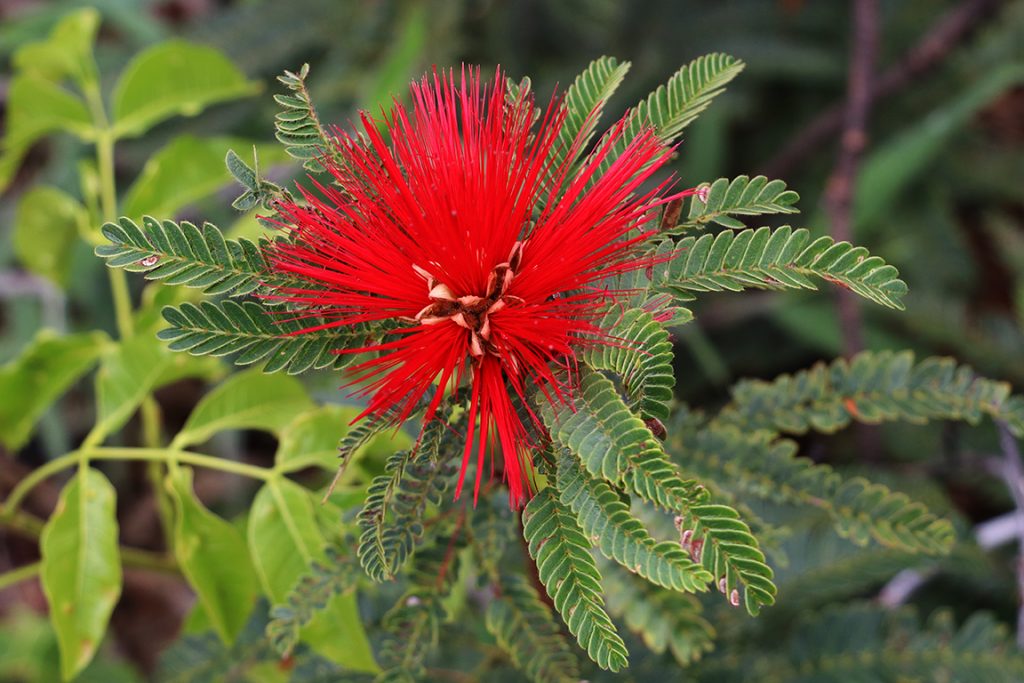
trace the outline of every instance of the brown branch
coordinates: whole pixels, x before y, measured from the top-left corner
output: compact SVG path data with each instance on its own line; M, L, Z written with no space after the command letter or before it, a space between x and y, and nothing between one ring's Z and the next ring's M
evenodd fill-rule
M1003 4L1004 0L969 0L956 6L936 21L921 40L872 84L869 91L869 104L894 94L939 64ZM823 112L801 129L782 150L758 171L769 177L786 177L809 156L815 153L844 127L845 103L837 103Z
M830 221L832 237L837 241L852 241L851 215L858 169L867 141L867 124L871 101L870 90L879 40L879 11L878 0L852 0L853 30L848 76L847 99L844 114L840 150L835 168L827 183L825 194L825 209ZM863 349L863 324L859 304L850 291L840 288L837 292L837 306L845 353L849 356Z
M1002 459L995 464L996 471L1002 478L1007 486L1015 505L1019 546L1016 567L1018 594L1017 644L1019 648L1024 648L1024 516L1024 464L1016 441L1008 426L1000 420L997 424L999 431Z

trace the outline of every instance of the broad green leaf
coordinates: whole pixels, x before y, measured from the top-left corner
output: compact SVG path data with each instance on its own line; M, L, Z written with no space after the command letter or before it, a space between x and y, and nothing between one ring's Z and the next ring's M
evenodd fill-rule
M40 76L57 83L71 77L80 88L95 87L98 77L92 48L100 21L99 13L94 8L84 8L68 14L59 21L46 39L24 45L14 54L12 60L16 68L22 72Z
M308 490L287 479L276 478L267 482L256 495L249 515L248 538L249 550L264 590L274 603L282 603L301 576L308 572L311 561L323 558L324 539L317 524L314 500ZM351 593L335 596L324 611L317 615L303 630L303 640L319 653L346 667L363 671L376 671L377 667L356 607L355 595Z
M319 654L354 671L375 672L379 671L359 612L355 592L338 593L330 599L327 604L302 631L301 639Z
M248 529L249 550L264 590L274 603L282 603L295 583L307 570L312 561L321 557L324 540L317 525L313 499L309 490L283 477L270 480L257 493L250 511Z
M232 643L246 623L259 591L258 579L248 557L245 539L236 527L207 510L193 493L191 469L180 468L168 475L167 485L175 505L174 551L180 566L198 598L215 631L226 644Z
M82 333L59 337L51 330L42 330L22 351L18 357L0 367L0 440L8 449L17 450L27 441L38 419L55 400L95 364L108 340L105 334L98 332Z
M42 559L41 578L43 589L50 606L50 618L57 636L61 655L61 669L64 680L70 680L91 661L104 634L112 611L120 595L122 579L118 545L118 527L116 517L116 492L107 479L97 470L87 469L77 473L63 490L54 513L46 523L40 541Z
M162 347L159 341L151 337L136 336L115 346L104 358L96 375L97 415L96 429L105 436L116 431L127 422L144 399L153 389L158 379L170 363L171 358Z
M163 217L173 217L180 209L213 193L233 181L223 159L229 149L251 149L254 143L240 139L220 137L202 139L189 135L183 135L174 139L149 159L140 175L126 195L122 213L138 221L146 214ZM258 145L259 159L268 165L285 161L289 158L280 145Z
M88 227L88 214L84 207L71 196L55 188L37 185L22 196L16 213L12 240L15 253L23 265L34 273L50 280L62 288L67 286L73 252L78 240L78 232Z
M13 77L8 90L6 132L0 147L0 191L8 185L24 154L31 145L44 136L57 131L69 132L84 140L92 140L95 134L91 118L85 105L79 98L52 82L38 76L23 74Z
M159 283L151 283L143 291L140 304L135 316L135 335L153 338L163 326L161 311L165 306L199 298L197 291L184 287L170 286ZM185 378L198 378L210 383L218 382L226 376L227 370L217 358L207 356L202 357L179 353L161 344L162 351L168 358L168 363L154 384L154 390Z
M283 429L275 459L275 467L282 472L290 472L313 466L332 471L338 468L338 443L349 430L349 422L359 414L358 409L333 405L327 405L299 416Z
M327 405L301 415L285 427L281 433L280 442L275 460L276 468L282 472L292 472L306 467L317 466L329 471L335 471L339 465L339 442L349 431L351 421L360 413L357 408L335 405ZM361 452L385 455L397 450L411 447L412 439L403 431L390 429L370 440Z
M194 116L211 104L251 95L260 90L260 84L246 80L244 75L224 55L212 48L179 40L170 40L154 46L137 55L123 71L115 88L113 99L114 135L120 137L139 135L164 119L177 115Z
M235 374L206 395L193 410L183 428L175 438L173 445L181 448L204 442L217 432L232 429L260 429L277 434L298 415L314 407L313 403L300 382L294 378L282 375L265 375L257 369Z
M6 683L55 682L61 680L61 671L57 637L46 614L41 614L24 606L18 605L4 615L4 636L0 641L0 679ZM106 656L102 647L96 657L75 679L75 683L142 683L142 679L132 666L122 661L115 661Z

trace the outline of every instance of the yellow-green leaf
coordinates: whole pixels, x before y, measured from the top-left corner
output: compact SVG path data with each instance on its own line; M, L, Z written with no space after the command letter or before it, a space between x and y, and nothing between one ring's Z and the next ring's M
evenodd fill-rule
M271 479L257 493L250 511L248 533L249 550L265 592L276 605L282 603L301 576L308 572L311 561L323 558L324 539L318 527L315 503L309 491L284 477ZM363 671L378 671L362 622L359 617L354 592L336 596L302 631L302 640L319 653L348 668Z
M34 273L50 280L62 288L66 287L69 276L73 251L78 242L78 232L88 227L88 215L86 209L75 199L61 190L45 186L37 186L26 192L20 200L15 218L13 240L14 252L25 267Z
M82 333L59 337L51 330L42 330L21 352L19 356L0 367L0 440L8 449L17 450L27 441L37 421L51 404L95 364L108 340L105 334L98 332Z
M290 472L313 466L332 471L338 467L338 445L340 440L348 431L350 422L358 413L358 409L334 405L327 405L299 416L283 429L275 460L276 468L283 472Z
M258 370L251 370L235 374L206 395L193 410L181 432L174 439L173 446L182 447L204 442L219 431L250 428L263 430L277 434L298 415L313 408L313 403L300 382L292 377L281 375L267 375Z
M22 74L13 78L8 89L6 132L0 148L0 191L8 185L24 154L32 144L44 136L57 131L69 132L85 140L93 139L95 133L89 113L84 103L77 97L53 82L36 75Z
M175 504L174 550L180 566L198 598L213 628L226 644L232 643L244 626L253 607L259 590L258 580L248 557L245 539L236 527L210 512L193 494L191 469L180 468L168 474L167 487Z
M169 364L171 359L155 338L143 336L136 336L117 345L104 357L96 377L97 409L97 428L104 436L113 433L127 422Z
M55 511L45 525L40 541L42 559L41 578L43 589L50 606L50 618L57 636L61 657L61 669L64 680L70 680L91 661L106 630L111 613L120 595L122 578L118 546L118 527L115 508L116 492L108 480L97 470L88 469L78 473L63 489Z
M276 478L267 482L256 495L249 515L248 536L249 549L264 590L274 603L283 602L294 584L307 570L310 563L321 556L324 539L317 525L314 503L308 490L292 481L282 478Z
M278 449L275 459L276 468L282 472L292 472L307 467L316 466L332 472L339 467L339 441L349 432L351 422L360 412L356 408L337 405L326 405L300 415L282 430ZM384 456L398 450L411 447L413 441L406 432L391 428L376 437L358 451L365 453L376 453Z
M46 39L26 44L16 51L12 59L15 66L21 72L33 74L58 83L69 77L73 79L80 88L94 87L97 81L97 71L92 49L100 20L99 12L92 8L84 8L65 15L55 26Z
M259 83L247 81L242 73L224 55L212 48L179 40L170 40L151 47L135 57L120 76L113 97L114 133L118 137L139 135L164 119L177 115L194 116L211 104L251 95L260 89Z

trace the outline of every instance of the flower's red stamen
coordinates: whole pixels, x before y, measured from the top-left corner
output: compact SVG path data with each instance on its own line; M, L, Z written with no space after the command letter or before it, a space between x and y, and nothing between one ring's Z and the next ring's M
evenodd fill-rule
M266 253L273 268L307 284L279 289L270 296L291 304L284 316L310 323L303 333L395 319L403 325L383 339L344 352L371 352L374 356L353 366L350 388L368 403L360 416L402 421L409 417L432 385L441 384L424 412L426 421L434 419L446 391L467 382L471 385L466 441L457 496L474 452L477 459L474 499L479 493L487 458L500 449L512 503L519 506L529 495L533 464L530 455L544 429L530 405L537 395L552 403L570 403L577 371L576 354L590 343L616 343L595 326L609 305L627 295L601 285L607 278L651 266L638 247L652 235L653 210L671 199L671 182L651 183L672 153L647 129L625 144L626 120L620 121L578 165L570 161L579 156L584 140L578 137L564 150L565 106L556 99L533 126L534 99L526 94L508 102L504 76L499 70L490 84L483 83L477 68L464 68L460 74L436 73L411 86L411 109L396 104L378 120L363 113L359 135L337 131L335 155L323 159L333 182L301 190L302 202L280 205L281 223L292 239L271 244Z

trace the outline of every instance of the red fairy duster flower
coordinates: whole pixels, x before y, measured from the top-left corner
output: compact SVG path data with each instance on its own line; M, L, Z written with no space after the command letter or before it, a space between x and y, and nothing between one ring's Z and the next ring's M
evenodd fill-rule
M478 452L477 493L485 455L499 445L513 504L521 504L529 491L531 433L515 408L514 395L525 401L538 389L547 401L565 401L571 394L570 371L580 346L602 340L594 318L614 302L615 293L599 286L602 279L650 265L637 248L651 234L646 225L651 208L667 200L639 189L671 154L649 129L631 139L621 155L614 152L625 136L625 121L618 123L570 177L570 162L584 142L582 138L557 155L567 116L563 104L554 101L536 127L532 96L510 97L500 70L492 83L482 83L477 69L462 73L428 77L411 86L412 110L396 104L380 123L363 113L361 135L338 132L335 153L322 160L335 183L302 193L305 201L278 207L293 240L275 245L268 254L273 268L309 282L309 287L280 290L275 294L328 321L306 331L391 320L400 327L363 351L375 351L374 357L354 367L359 394L369 399L364 416L406 418L435 381L443 388L469 383L468 431L457 496L473 449ZM444 392L437 391L424 417L432 420Z

